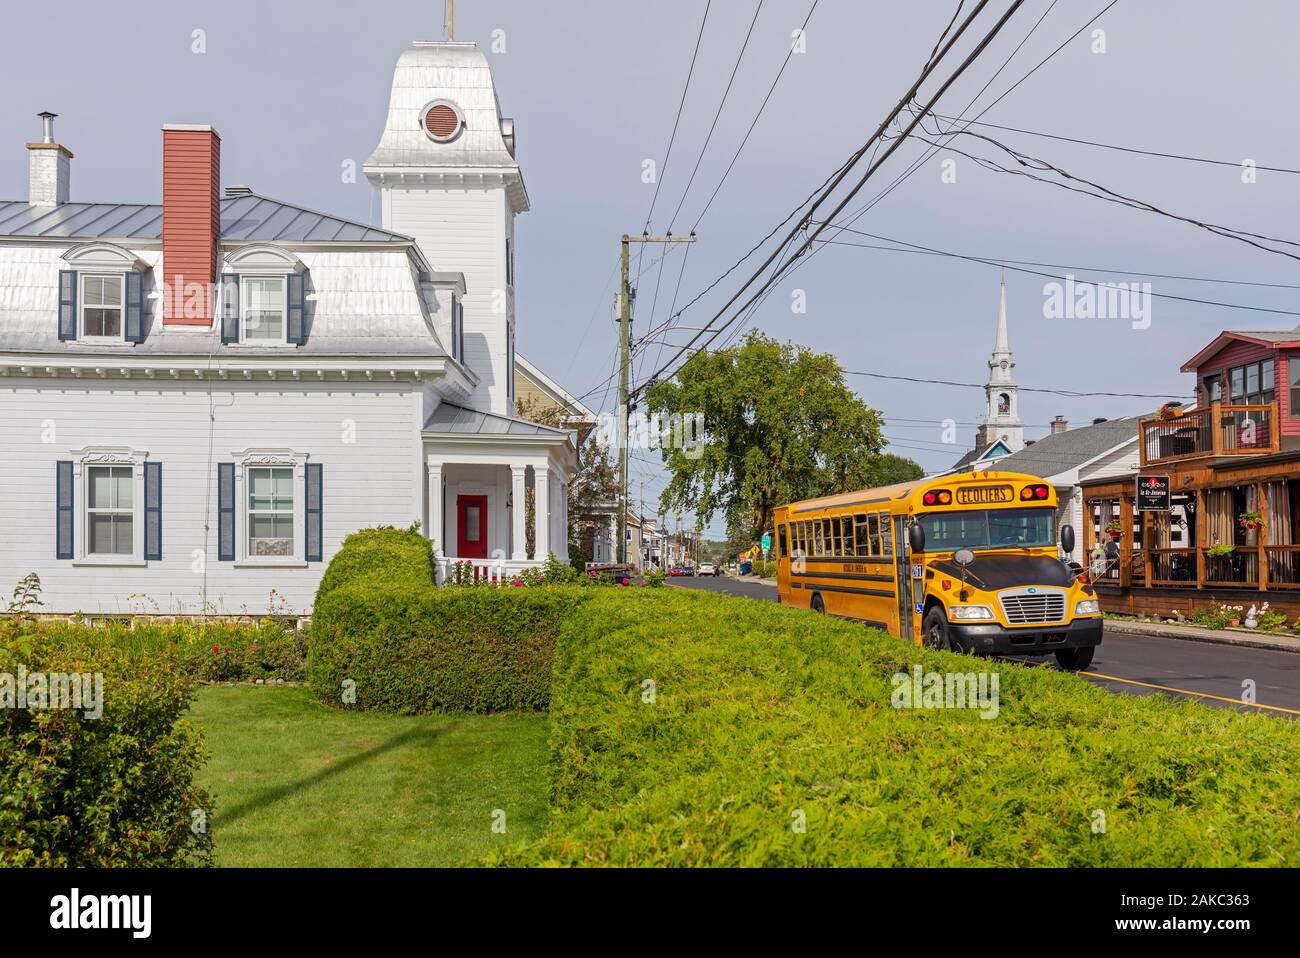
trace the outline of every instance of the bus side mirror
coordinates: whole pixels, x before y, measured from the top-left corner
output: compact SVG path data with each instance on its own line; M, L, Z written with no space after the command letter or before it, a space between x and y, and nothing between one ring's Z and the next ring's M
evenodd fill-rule
M908 528L908 539L911 552L925 552L925 536L923 528L920 523L913 521Z
M1075 546L1075 534L1071 525L1066 524L1062 526L1060 531L1061 547L1066 554L1071 554Z

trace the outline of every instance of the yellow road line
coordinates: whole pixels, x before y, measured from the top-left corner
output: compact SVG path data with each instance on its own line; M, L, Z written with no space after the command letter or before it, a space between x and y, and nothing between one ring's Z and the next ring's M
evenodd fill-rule
M1295 715L1300 715L1300 710L1248 702L1221 696L1170 687L1128 679L1093 672L1083 671L1078 674L1147 688L1203 698L1212 699L1232 704L1280 712Z

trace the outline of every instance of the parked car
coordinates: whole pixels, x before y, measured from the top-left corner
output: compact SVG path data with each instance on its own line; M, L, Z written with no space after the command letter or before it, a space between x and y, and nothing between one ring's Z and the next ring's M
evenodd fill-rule
M703 576L711 576L716 577L721 573L716 564L705 562L700 565L698 572L698 575Z
M672 566L667 570L667 575L671 577L678 577L686 574L683 567L679 566Z
M682 567L683 569L683 575L692 577L696 574L695 567L691 564L687 564Z

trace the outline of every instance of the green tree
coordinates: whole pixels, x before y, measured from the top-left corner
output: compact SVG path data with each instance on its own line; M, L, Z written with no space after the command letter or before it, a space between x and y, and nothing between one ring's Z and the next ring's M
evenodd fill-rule
M608 450L601 445L597 432L593 428L582 439L579 446L579 471L569 478L568 495L568 543L578 543L581 538L581 525L598 505L618 500L618 473ZM516 415L520 418L556 429L572 429L564 410L557 406L536 401L529 401L522 399L516 400ZM528 486L525 491L526 548L529 555L533 554L535 530L534 513L534 489ZM562 557L567 553L554 543L551 550Z
M923 477L925 471L913 460L890 453L880 454L871 468L869 486L876 487L908 482L917 480Z
M841 368L833 356L775 340L753 330L740 344L714 353L698 353L686 362L674 379L657 383L649 390L646 401L650 412L671 423L665 417L703 415L702 445L694 449L675 444L660 451L672 477L661 498L661 510L690 510L706 525L717 511L724 515L730 535L751 541L771 526L774 509L787 502L872 486L880 475L894 475L906 460L882 456L881 418L846 386Z

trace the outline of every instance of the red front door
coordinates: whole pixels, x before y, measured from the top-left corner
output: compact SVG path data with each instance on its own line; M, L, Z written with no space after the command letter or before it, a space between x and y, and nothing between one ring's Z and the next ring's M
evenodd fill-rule
M457 500L457 557L486 559L488 555L487 543L488 497L484 495L458 495Z

